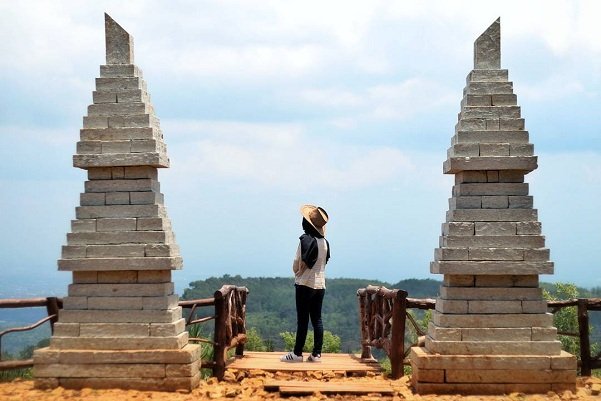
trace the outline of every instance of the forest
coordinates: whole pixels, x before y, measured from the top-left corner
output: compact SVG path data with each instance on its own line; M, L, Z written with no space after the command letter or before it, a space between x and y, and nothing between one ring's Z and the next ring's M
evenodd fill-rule
M191 282L183 294L182 299L194 299L212 297L214 292L226 283L246 287L250 290L247 302L247 328L254 328L259 336L275 350L282 350L285 344L279 333L296 331L296 316L293 278L247 277L225 275L221 277L213 277L203 280ZM341 352L354 352L360 349L359 315L356 290L370 284L406 290L411 298L436 298L441 282L433 279L406 279L392 284L375 280L344 278L327 279L327 287L323 307L324 328L341 338ZM540 283L550 298L577 297L601 297L601 287L590 290L573 286L572 293L558 293L558 287L549 283ZM593 340L601 340L601 313L592 313L591 318L594 329L592 336ZM211 335L208 325L203 332L205 336Z

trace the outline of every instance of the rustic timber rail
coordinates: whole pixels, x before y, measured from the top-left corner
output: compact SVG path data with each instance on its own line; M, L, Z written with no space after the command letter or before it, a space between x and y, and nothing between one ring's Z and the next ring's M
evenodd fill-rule
M246 303L248 292L248 288L231 285L223 285L211 298L180 301L179 306L189 311L186 321L186 326L205 323L211 320L215 321L213 340L198 338L190 338L190 341L207 342L214 346L213 360L202 360L202 367L212 369L213 375L221 379L224 373L227 362L227 351L236 346L236 355L243 355L246 338L245 320L246 316ZM32 330L49 321L53 333L54 324L58 319L58 313L62 306L62 299L53 297L48 298L12 299L0 299L0 308L17 308L46 307L48 316L28 326L10 328L0 331L0 371L31 367L33 366L33 359L19 360L1 360L2 342L2 337L7 334ZM214 306L214 315L196 318L196 314L201 308Z
M411 347L405 347L406 327L406 321L410 322L416 332L420 336L425 334L408 310L412 308L425 309L434 309L435 301L431 299L415 299L407 297L408 293L404 290L394 289L390 290L384 287L368 286L357 291L359 306L362 351L361 358L366 360L373 359L371 347L382 349L386 352L391 362L391 378L396 379L403 376L403 369L404 361Z
M591 352L589 326L589 311L601 311L601 298L579 298L570 300L548 301L547 305L551 312L554 313L564 308L571 307L577 307L578 325L579 330L578 333L566 332L558 332L559 335L571 336L579 338L580 344L580 372L582 376L591 376L593 369L601 368L601 352L593 356Z
M411 325L417 336L423 336L427 333L420 327L409 310L414 309L430 310L435 308L435 300L409 298L406 291L395 289L390 290L384 287L368 286L358 290L362 352L362 359L373 359L371 352L371 347L376 347L385 351L391 362L392 372L391 376L395 379L403 376L403 366L410 364L406 359L411 347L417 345L416 341L406 347L407 331L406 323ZM582 298L576 299L546 302L549 309L553 314L563 308L572 307L577 307L578 315L578 333L559 332L558 334L579 338L580 344L580 358L581 376L590 376L593 369L601 368L601 353L591 355L588 311L601 311L601 298ZM393 319L398 315L400 319Z
M33 359L17 360L2 360L2 337L7 334L11 333L29 331L34 329L47 322L50 322L51 332L54 330L54 324L58 319L58 312L62 305L62 299L54 297L49 297L45 298L13 299L0 299L0 308L19 308L42 307L46 307L47 312L47 316L30 325L26 326L10 328L0 331L0 371L30 367L33 366Z
M181 301L178 303L183 309L191 309L186 322L187 326L204 323L214 319L214 332L213 341L200 338L190 338L190 341L206 342L212 344L214 349L212 361L202 360L202 367L212 369L214 376L221 380L224 375L227 364L232 361L227 359L227 352L232 348L236 347L235 356L243 356L246 339L246 302L249 291L246 287L239 287L232 285L225 285L215 292L213 298ZM195 319L195 313L200 307L214 306L215 315Z

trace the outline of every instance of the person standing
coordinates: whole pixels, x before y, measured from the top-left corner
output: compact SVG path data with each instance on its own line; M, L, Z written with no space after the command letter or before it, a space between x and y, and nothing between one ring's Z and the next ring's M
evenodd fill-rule
M306 360L310 362L320 362L323 343L323 324L321 314L323 301L325 293L325 267L330 257L330 247L328 242L325 238L325 226L329 218L327 213L323 208L312 205L304 205L299 209L303 217L302 224L304 234L300 236L300 241L293 264L293 271L295 275L295 296L297 316L297 329L294 350L279 359L284 362L303 362L302 352L306 340L309 320L311 320L314 332L314 348Z

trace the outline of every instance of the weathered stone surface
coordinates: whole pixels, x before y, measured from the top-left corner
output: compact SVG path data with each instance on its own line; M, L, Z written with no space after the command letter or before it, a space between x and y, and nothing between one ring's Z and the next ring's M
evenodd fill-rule
M115 350L156 349L181 349L188 341L188 332L184 332L179 335L172 337L82 337L60 337L52 336L50 344L51 348L62 349L102 350Z
M94 180L85 182L85 189L87 193L94 192L112 192L145 191L149 191L160 192L160 186L158 181L150 179L128 179L126 180Z
M142 309L155 309L159 310L170 309L174 308L178 306L179 297L174 294L172 295L156 297L142 297Z
M484 236L500 236L517 235L517 222L475 222L474 229L475 227L475 235Z
M124 311L116 310L112 311L94 310L61 310L59 313L59 321L67 323L144 323L148 322L165 323L170 323L182 318L182 313L180 307L167 310L146 310L138 311L134 314L129 311Z
M105 12L106 63L109 65L112 64L133 64L134 60L133 55L133 37L128 33Z
M447 222L455 221L476 222L486 222L503 221L524 222L537 221L537 210L533 209L523 210L519 209L513 210L483 210L472 209L468 210L451 210L447 212Z
M517 377L521 383L564 383L575 382L574 372L568 371L547 370L537 371L521 369L514 370L458 370L446 370L446 380L450 383L514 383Z
M117 297L130 297L153 296L164 296L173 294L174 290L174 286L173 283L157 283L155 284L70 284L68 290L69 296L96 296L100 297L104 296Z
M55 365L43 365L35 368L35 375L41 377L56 377L56 371L60 371L60 377L105 377L126 378L130 377L137 378L165 377L165 365L159 364L97 364L93 365L83 364L57 364Z
M164 324L158 323L152 323L150 326L150 336L163 337L177 336L185 330L185 319L181 319L176 322Z
M134 244L138 243L145 244L150 244L154 243L163 244L172 236L165 232L149 231L129 231L127 232L89 232L67 233L67 240L69 245L109 245Z
M471 327L482 328L512 328L535 327L552 327L553 319L553 315L548 313L544 314L496 314L480 315L476 316L467 314L463 315L445 315L433 311L432 318L433 323L441 327L458 327L467 328Z
M115 141L119 140L146 139L152 139L160 137L160 133L157 128L149 127L128 127L124 128L115 128L93 129L80 129L80 135L81 141Z
M494 236L475 236L471 237L461 236L440 236L439 247L462 247L485 248L510 248L535 249L543 248L545 245L545 237L538 235L515 235L503 236L498 235Z
M469 255L468 259L476 261L519 261L524 260L524 250L517 248L473 248L469 250Z
M412 347L410 358L412 362L416 367L430 369L453 369L476 370L524 369L537 371L551 368L551 360L556 357L540 355L517 356L511 355L494 356L482 355L447 355L443 356L430 353L423 347Z
M467 275L471 274L486 275L512 275L553 274L553 263L542 261L538 262L516 261L432 261L430 267L431 273L446 274L456 274Z
M173 391L182 390L189 391L197 387L200 382L200 373L191 377L175 377L153 378L83 378L60 378L59 382L62 387L69 389L80 389L84 388L107 389L119 388L122 389L135 389L145 391Z
M534 342L518 341L438 341L426 336L426 347L430 352L437 353L444 355L509 355L559 355L561 348L561 343L558 341L538 341Z
M157 167L169 167L169 159L163 153L118 153L96 154L78 154L73 156L73 166L81 168L101 167L112 166L132 166L147 165Z
M123 297L113 296L101 296L97 297L88 297L87 308L91 310L142 310L142 298L140 297L127 296Z
M34 358L40 358L42 363L79 364L117 364L146 363L151 364L155 363L172 364L189 364L199 359L201 352L201 345L186 344L182 349L175 350L159 349L135 350L55 350L48 348L42 348L35 351Z
M501 50L500 49L500 18L499 18L489 26L487 30L478 37L474 44L474 69L500 69Z
M166 365L166 369L165 371L167 377L191 377L195 376L199 374L200 366L200 361L198 360L190 364L170 364Z
M63 308L67 310L74 309L87 309L88 307L88 297L86 296L68 296L63 298Z
M532 329L528 328L461 328L461 341L522 341L526 342L532 340ZM438 340L443 340L441 339L435 338Z
M463 287L440 286L440 296L445 299L483 300L540 300L542 299L542 288L537 288L503 287L492 287L488 288L476 287L467 288Z
M171 281L171 270L149 270L147 271L138 271L138 283L167 283Z
M442 260L448 261L452 260L456 261L461 260L468 260L468 248L436 248L435 251L435 261L444 261Z
M72 274L73 278L73 282L74 284L85 283L97 283L98 281L98 272L94 271L84 271L80 272L74 271Z
M54 325L54 330L53 335L58 336L65 336L76 337L80 335L80 323L68 323L56 322ZM62 300L64 301L70 297L66 297ZM42 363L53 363L51 362L39 362Z
M183 263L181 257L177 256L157 257L130 257L127 256L123 257L89 257L82 259L59 259L58 264L60 271L91 270L97 271L116 270L152 270L181 269ZM530 263L545 263L543 262L527 262Z
M435 310L441 313L446 314L464 314L468 313L468 300L449 300L438 298L436 301Z
M80 323L80 337L87 337L149 337L150 325L146 323ZM58 335L56 336L60 337L62 336Z
M101 284L132 284L137 283L138 273L137 271L125 270L121 270L117 271L97 271L97 282Z
M464 222L450 222L442 224L442 231L443 235L465 235L470 236L475 234L474 223Z
M503 130L505 131L497 130L498 131L490 130L458 130L452 140L452 144L467 143L490 144L505 143L510 144L510 154L511 152L511 144L528 144L529 139L529 135L528 131L521 130L511 131Z
M108 64L106 65L100 65L100 76L105 78L126 77L142 77L142 72L136 65L132 64Z
M104 218L117 218L140 217L160 217L162 213L160 206L156 205L113 205L109 206L84 206L76 207L76 217L79 219Z
M475 277L475 286L478 287L532 287L530 288L538 287L539 283L538 275L479 275Z
M487 169L496 170L520 170L526 172L534 171L538 167L536 156L478 156L476 157L454 157L445 161L443 165L443 172L446 174L452 174L467 170L483 170Z
M96 219L96 231L99 232L130 231L136 231L137 221L133 216L129 218L100 218Z
M144 245L140 244L134 245L96 245L86 246L86 257L91 258L130 257L144 257Z

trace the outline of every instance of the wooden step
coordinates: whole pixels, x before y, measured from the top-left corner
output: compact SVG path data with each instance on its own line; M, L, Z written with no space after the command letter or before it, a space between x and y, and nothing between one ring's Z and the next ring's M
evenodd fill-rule
M370 394L393 395L395 391L388 383L380 383L366 382L362 383L352 382L328 382L306 381L269 381L264 384L264 390L274 392L279 391L281 395L309 395L318 392L325 394L350 394L361 395Z

